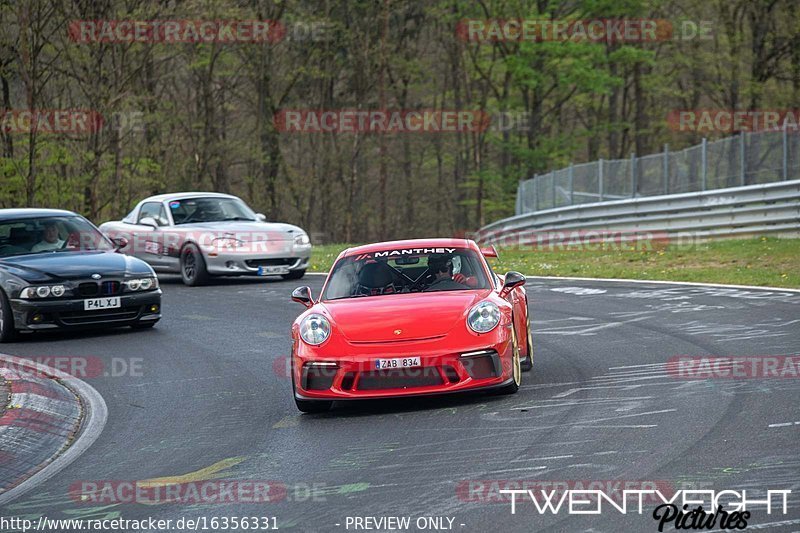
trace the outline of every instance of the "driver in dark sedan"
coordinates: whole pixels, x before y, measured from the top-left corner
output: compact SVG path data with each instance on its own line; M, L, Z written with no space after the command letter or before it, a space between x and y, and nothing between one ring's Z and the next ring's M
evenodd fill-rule
M42 242L41 241L31 247L31 252L40 252L60 249L64 246L65 241L59 238L59 230L57 225L53 220L45 224Z

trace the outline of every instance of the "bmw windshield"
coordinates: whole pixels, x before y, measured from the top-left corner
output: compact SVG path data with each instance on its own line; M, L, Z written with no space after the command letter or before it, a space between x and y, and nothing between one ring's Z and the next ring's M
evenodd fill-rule
M39 218L28 218L0 221L0 258L39 253L89 251L113 251L114 247L95 227L84 218L77 216L48 216Z
M330 300L418 292L430 292L485 289L491 288L481 259L473 250L457 248L397 250L353 255L343 258L334 266L323 296L323 300Z

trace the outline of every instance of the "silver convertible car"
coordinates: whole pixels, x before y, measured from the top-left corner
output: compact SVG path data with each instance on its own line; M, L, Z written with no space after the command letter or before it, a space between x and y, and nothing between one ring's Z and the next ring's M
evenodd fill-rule
M289 224L267 222L264 215L256 213L237 197L221 193L188 192L153 196L141 201L123 220L103 223L99 229L110 238L124 237L129 242L121 251L146 261L158 272L180 273L186 285L200 285L208 281L211 276L226 276L249 275L260 276L279 275L286 279L299 279L305 274L312 248L307 233L300 228Z

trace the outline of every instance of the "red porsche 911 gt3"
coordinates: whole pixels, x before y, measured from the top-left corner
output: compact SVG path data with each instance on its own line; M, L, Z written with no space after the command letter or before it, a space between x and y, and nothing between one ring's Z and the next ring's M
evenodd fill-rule
M501 393L515 393L519 388L522 371L531 369L533 356L524 275L513 271L501 276L495 274L485 258L498 256L493 247L482 249L473 241L458 239L422 239L379 243L347 249L338 256L316 302L309 287L298 287L291 298L309 308L297 318L292 327L292 381L297 407L304 412L328 411L334 400L345 400L438 394L477 389L496 389Z

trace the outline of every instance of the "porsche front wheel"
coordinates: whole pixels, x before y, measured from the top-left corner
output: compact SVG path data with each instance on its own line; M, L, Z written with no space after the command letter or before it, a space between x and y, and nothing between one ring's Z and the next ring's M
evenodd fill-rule
M532 340L532 336L530 322L529 317L526 324L526 332L527 338L526 343L527 353L525 359L521 363L521 369L524 373L530 371L533 367L533 362L534 350Z
M521 383L521 372L522 374L520 351L515 329L512 326L512 354L511 369L512 379L510 383L500 388L497 392L500 394L513 394L518 391Z

